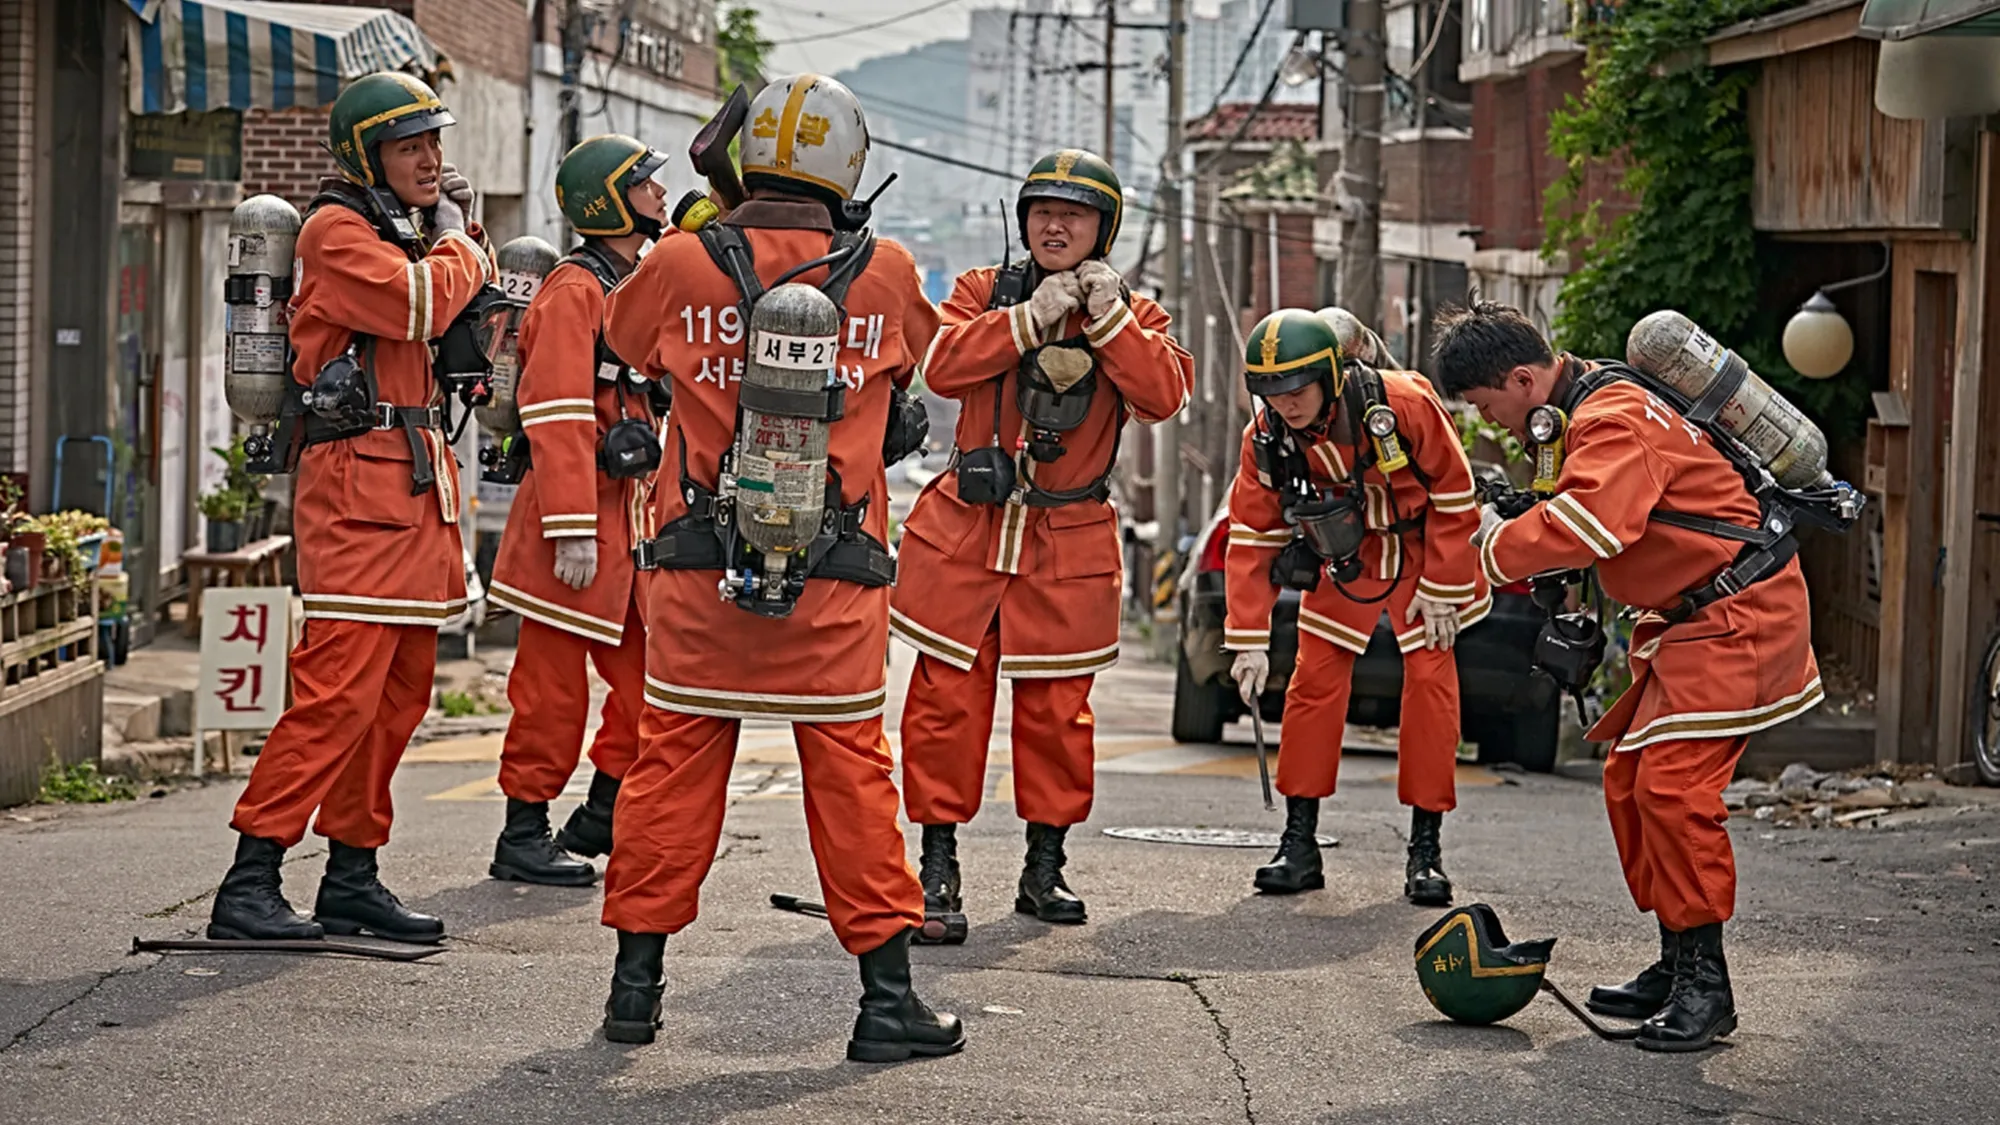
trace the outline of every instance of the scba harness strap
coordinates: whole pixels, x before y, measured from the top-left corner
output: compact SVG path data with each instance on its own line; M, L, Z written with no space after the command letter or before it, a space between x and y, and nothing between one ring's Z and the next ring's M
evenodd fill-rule
M1317 588L1320 575L1330 569L1338 585L1356 579L1360 573L1359 552L1369 530L1397 536L1421 530L1427 521L1424 510L1402 517L1396 504L1393 485L1386 491L1391 521L1382 528L1367 528L1359 504L1365 472L1379 463L1376 447L1363 432L1362 420L1371 410L1388 405L1380 374L1363 363L1349 362L1339 404L1348 416L1354 437L1349 470L1338 495L1328 496L1313 482L1305 448L1279 414L1267 404L1252 437L1252 453L1258 469L1279 493L1284 520L1298 531L1271 565L1273 583L1306 592ZM1428 492L1432 480L1412 459L1403 464ZM1388 590L1375 598L1355 599L1366 603L1387 599ZM1395 585L1403 578L1400 560Z
M1661 614L1670 625L1684 622L1711 605L1781 572L1800 549L1795 532L1802 516L1815 523L1831 518L1813 519L1813 502L1782 487L1717 424L1716 415L1740 385L1748 368L1726 369L1700 400L1691 401L1635 368L1613 360L1602 360L1591 370L1573 372L1570 388L1559 406L1571 418L1591 393L1616 381L1630 382L1659 397L1706 433L1714 446L1743 477L1745 486L1760 507L1759 527L1749 528L1708 517L1658 507L1648 513L1649 521L1743 544L1736 558L1709 581L1682 592L1674 605Z
M758 553L736 534L734 505L689 475L684 434L679 442L679 487L688 511L633 549L638 569L735 571L753 564ZM895 555L863 529L870 500L865 496L853 505L843 505L841 476L829 466L820 531L803 551L802 564L788 570L789 598L796 600L808 578L827 578L872 587L892 586L896 575ZM750 243L739 228L723 223L706 226L697 234L712 260L737 288L747 338L752 308L767 290L756 274ZM836 231L829 254L789 269L769 289L821 265L829 267L829 276L819 287L845 315L845 298L850 285L865 269L876 245L872 231ZM742 407L794 415L801 411L830 423L844 417L845 386L836 380L825 392L798 398L798 393L746 386L739 389L739 421ZM724 455L722 469L727 472L729 455Z

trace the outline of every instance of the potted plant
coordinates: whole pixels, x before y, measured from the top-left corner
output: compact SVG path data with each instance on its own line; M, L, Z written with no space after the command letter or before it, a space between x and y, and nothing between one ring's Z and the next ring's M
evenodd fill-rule
M210 553L228 553L240 549L243 544L243 522L247 509L247 499L241 492L225 484L203 494L197 504L207 521L206 546Z
M17 526L27 518L21 503L22 497L21 489L11 476L0 474L0 594L17 587L24 587L29 583L25 543L20 547L18 558L13 553Z
M224 487L234 491L243 498L244 513L240 520L244 524L243 541L248 542L267 537L269 533L269 511L262 495L262 480L247 469L248 454L244 446L242 435L237 435L228 447L211 447L211 451L223 459L225 463Z

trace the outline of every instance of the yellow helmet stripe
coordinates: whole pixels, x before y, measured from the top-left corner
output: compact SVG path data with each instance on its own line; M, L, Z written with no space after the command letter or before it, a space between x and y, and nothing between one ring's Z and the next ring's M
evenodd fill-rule
M779 169L789 171L793 163L796 134L804 101L809 91L822 80L819 76L803 72L795 79L782 112L778 132L775 163Z
M416 100L412 103L379 113L356 124L353 129L354 147L364 171L367 185L374 186L374 172L362 140L364 133L371 128L417 112L444 109L443 104L439 99L410 90Z
M619 165L605 181L606 194L621 217L620 233L630 233L636 226L635 217L626 206L624 194L619 186L632 169L647 155L647 150L643 147L628 159Z
M1303 358L1271 364L1246 364L1246 371L1259 374L1273 374L1298 369L1325 360L1337 364L1337 351L1332 348L1326 348ZM1276 328L1275 324L1270 331L1275 334Z

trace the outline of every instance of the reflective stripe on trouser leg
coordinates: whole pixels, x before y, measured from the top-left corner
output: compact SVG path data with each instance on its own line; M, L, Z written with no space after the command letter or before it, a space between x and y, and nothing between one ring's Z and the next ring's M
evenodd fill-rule
M356 848L377 848L387 842L393 817L390 783L409 741L428 710L434 678L438 630L432 626L395 626L398 637L375 718L358 753L353 754L321 803L314 830L322 836Z
M1091 809L1094 790L1094 716L1087 700L1095 677L1085 676L1054 679L1013 679L1012 762L1016 808L1022 820L1065 827L1086 820Z
M272 730L256 760L247 786L235 807L231 827L240 832L294 846L303 838L312 816L351 759L362 748L383 701L384 689L402 626L318 619L306 622L302 642L291 655L293 701Z
M1733 851L1725 825L1728 814L1721 796L1747 743L1747 735L1724 739L1682 740L1655 743L1629 756L1639 757L1634 793L1640 824L1641 846L1652 873L1656 913L1669 929L1680 931L1731 918L1735 902L1736 878Z
M923 923L923 891L906 857L903 830L897 818L898 796L892 775L893 762L880 717L856 722L793 725L800 760L807 826L832 929L844 948L855 956L875 949L899 933Z
M698 913L700 887L715 857L727 804L727 789L741 724L738 720L684 714L647 706L639 722L639 754L620 787L613 818L614 849L605 870L604 925L629 932L676 933L692 922Z
M907 814L917 824L965 823L978 813L983 797L989 744L995 713L999 643L997 629L989 629L971 671L962 671L925 653L918 653L908 687L901 726L903 780Z
M1398 799L1402 804L1441 813L1454 810L1456 754L1460 738L1460 703L1458 674L1454 652L1419 648L1402 656L1403 678L1398 739Z
M591 644L590 657L600 676L607 682L608 692L600 712L600 725L591 744L590 757L595 769L615 778L623 778L638 755L638 724L646 706L644 692L646 646L644 621L635 583L634 595L628 607L620 645L615 648L601 644Z
M506 694L513 711L504 736L498 780L505 795L529 802L546 802L558 797L575 770L581 752L587 721L590 687L585 663L594 645L588 638L523 617Z
M1355 654L1303 630L1299 631L1297 664L1287 689L1275 784L1285 796L1324 798L1335 793L1345 727Z

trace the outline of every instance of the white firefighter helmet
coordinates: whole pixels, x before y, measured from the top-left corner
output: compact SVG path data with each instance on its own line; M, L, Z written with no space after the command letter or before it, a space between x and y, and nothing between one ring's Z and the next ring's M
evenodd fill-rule
M740 142L740 159L746 187L768 186L780 190L829 197L835 202L851 199L863 172L870 139L865 116L855 95L839 81L808 73L774 79L754 97Z

